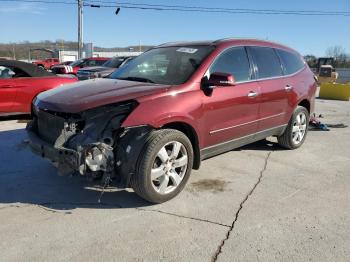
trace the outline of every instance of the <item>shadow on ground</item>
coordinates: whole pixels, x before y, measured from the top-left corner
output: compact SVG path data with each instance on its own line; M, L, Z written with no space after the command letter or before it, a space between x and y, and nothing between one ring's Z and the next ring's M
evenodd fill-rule
M31 119L30 115L14 115L12 116L0 116L0 122L13 120L17 120L19 124L20 123L25 123L31 120Z
M23 142L26 138L26 134L24 129L0 132L0 159L2 164L0 166L0 211L2 204L16 205L23 204L28 204L37 205L55 210L71 210L77 208L131 208L148 206L150 204L139 197L135 193L124 190L119 190L113 187L107 188L101 198L101 202L98 201L101 195L102 185L100 181L94 182L90 182L83 177L76 176L70 177L61 177L57 175L56 168L46 160L32 154L27 144Z
M133 191L121 190L114 187L108 187L101 197L103 185L101 181L90 182L83 177L78 176L68 177L61 177L57 175L56 168L47 161L31 153L26 142L26 134L24 129L0 132L0 160L4 164L0 166L0 204L7 204L11 205L26 204L37 205L55 210L70 210L78 208L131 208L147 206L151 204L138 197ZM252 150L268 151L283 150L277 143L266 140L262 140L238 149L239 151Z
M264 139L248 145L235 149L235 151L236 151L255 150L256 151L278 151L285 150L287 149L283 148L276 142L271 141Z

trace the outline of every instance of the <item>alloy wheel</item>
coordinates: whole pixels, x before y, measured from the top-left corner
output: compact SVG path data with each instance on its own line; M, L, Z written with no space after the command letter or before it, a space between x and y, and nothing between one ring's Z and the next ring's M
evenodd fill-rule
M292 135L292 139L294 144L297 145L301 143L306 133L307 123L307 118L304 112L300 112L296 117L293 124Z
M180 184L185 176L188 164L188 156L187 151L184 145L177 141L171 141L162 147L157 154L151 169L151 180L153 188L160 194L168 194L176 189Z

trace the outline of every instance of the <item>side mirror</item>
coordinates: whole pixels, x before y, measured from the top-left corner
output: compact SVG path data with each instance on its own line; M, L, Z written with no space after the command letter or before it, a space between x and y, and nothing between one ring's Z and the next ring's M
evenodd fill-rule
M229 86L233 86L235 85L235 81L233 75L225 73L215 72L211 74L207 84L209 88L212 88L216 86L220 86L224 87Z

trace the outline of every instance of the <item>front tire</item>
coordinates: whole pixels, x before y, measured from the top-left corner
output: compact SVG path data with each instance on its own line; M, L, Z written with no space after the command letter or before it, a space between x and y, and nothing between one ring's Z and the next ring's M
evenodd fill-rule
M300 106L298 106L295 110L289 122L287 127L282 135L277 138L278 140L279 145L285 148L290 149L295 149L300 147L304 142L308 131L309 121L309 114L308 110L304 107Z
M170 129L155 130L149 134L143 149L138 159L135 173L131 179L131 185L135 192L141 197L152 203L161 203L169 200L173 198L182 191L188 180L193 166L193 150L191 142L186 135L179 131Z

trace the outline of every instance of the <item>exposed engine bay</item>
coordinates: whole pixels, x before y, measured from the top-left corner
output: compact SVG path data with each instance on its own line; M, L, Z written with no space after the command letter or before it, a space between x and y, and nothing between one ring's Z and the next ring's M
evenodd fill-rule
M30 137L32 150L43 157L50 159L58 169L59 175L70 175L79 174L93 179L100 178L105 175L111 178L116 178L120 186L127 187L131 176L135 171L135 167L138 156L144 144L144 136L153 129L148 126L141 126L129 128L125 128L121 127L122 123L137 105L137 101L129 101L107 105L76 114L56 112L49 111L38 107L34 100L32 111L33 119L27 126L28 133Z

